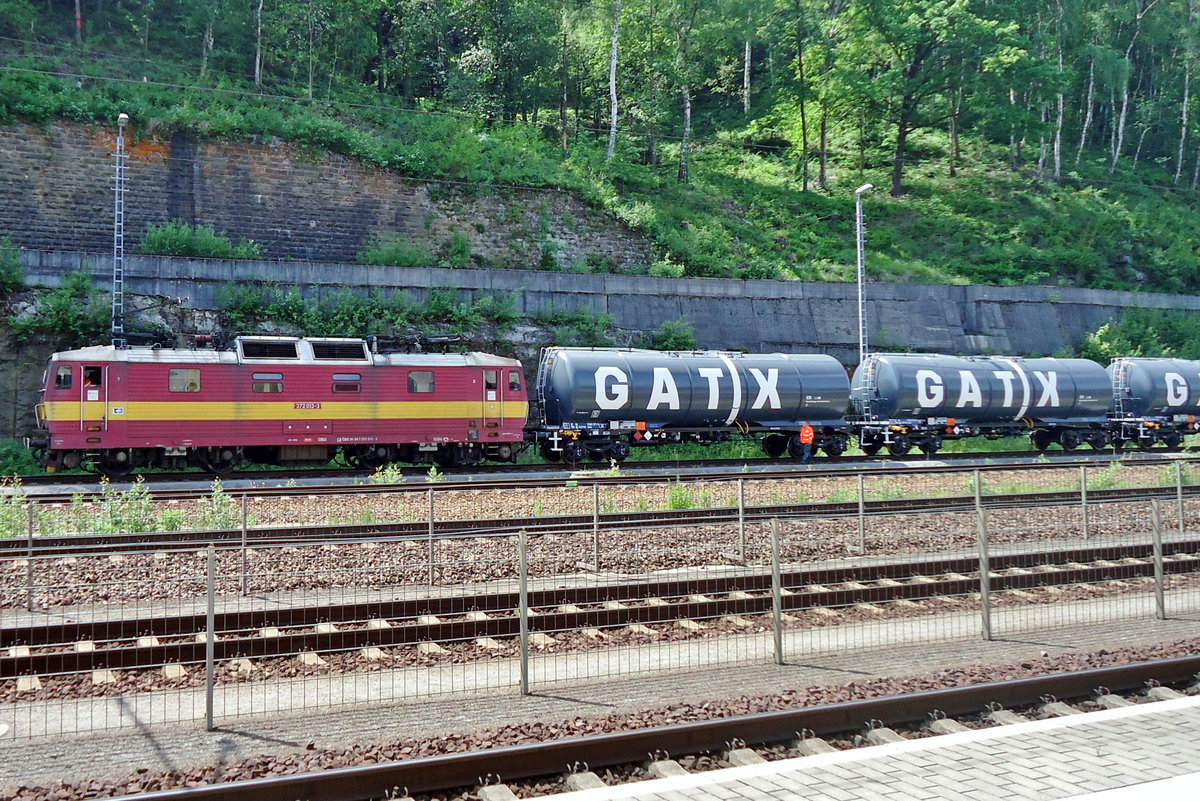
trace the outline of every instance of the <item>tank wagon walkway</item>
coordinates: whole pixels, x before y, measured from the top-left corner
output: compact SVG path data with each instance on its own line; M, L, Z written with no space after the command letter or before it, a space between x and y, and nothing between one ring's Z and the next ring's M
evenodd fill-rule
M1200 697L1185 698L829 753L556 795L556 801L767 801L802 798L806 801L847 801L851 799L970 799L1005 801L1023 799L1087 799L1091 801L1130 801L1153 798L1157 801L1181 801L1200 797Z

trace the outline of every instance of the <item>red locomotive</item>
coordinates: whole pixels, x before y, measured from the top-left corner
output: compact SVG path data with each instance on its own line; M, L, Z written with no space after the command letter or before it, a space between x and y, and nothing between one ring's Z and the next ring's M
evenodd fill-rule
M36 417L46 434L41 455L49 472L91 464L107 474L121 475L138 468L197 466L216 473L232 469L245 460L264 464L295 465L325 464L340 451L351 464L372 468L392 461L433 462L446 466L474 464L485 460L512 461L524 447L524 430L529 404L519 361L480 353L449 355L375 352L363 338L238 337L230 350L90 347L52 355Z

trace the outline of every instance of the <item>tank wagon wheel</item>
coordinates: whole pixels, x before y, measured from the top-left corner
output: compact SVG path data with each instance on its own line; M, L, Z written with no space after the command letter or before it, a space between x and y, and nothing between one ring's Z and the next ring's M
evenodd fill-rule
M800 442L798 434L794 434L787 438L787 451L789 455L796 459L802 459L805 446Z
M1098 431L1089 433L1086 439L1090 447L1096 450L1102 450L1108 447L1111 443L1111 439L1107 433L1102 431Z
M908 453L912 446L912 442L908 436L902 434L894 437L892 442L888 444L888 450L891 455L896 456L902 456Z
M1158 440L1156 436L1151 435L1145 437L1139 438L1137 442L1138 447L1142 450L1150 450L1157 444Z
M619 463L623 462L631 455L631 447L627 442L619 440L611 444L610 453L610 458Z
M1170 431L1162 435L1162 441L1165 447L1172 449L1178 448L1182 443L1184 438L1182 433L1175 431Z
M1068 429L1061 432L1059 436L1059 441L1064 450L1068 451L1072 451L1078 448L1083 442L1083 436L1079 431Z
M941 437L935 435L921 441L918 446L921 451L927 455L932 455L938 452L941 448L943 443Z
M552 444L544 441L540 446L540 454L543 459L550 463L558 463L562 461L563 457L563 450L554 450Z
M788 450L788 436L781 434L771 434L763 438L761 445L763 452L768 456L772 458L781 458Z
M883 447L882 438L875 434L864 434L859 437L859 447L867 456L875 456Z
M1030 441L1032 446L1040 452L1045 452L1053 440L1051 433L1043 428L1030 433Z
M562 459L569 465L573 467L586 459L587 453L583 444L576 440L569 440L562 445Z
M842 456L848 450L849 444L848 439L843 435L834 435L828 439L821 449L831 458L836 458Z

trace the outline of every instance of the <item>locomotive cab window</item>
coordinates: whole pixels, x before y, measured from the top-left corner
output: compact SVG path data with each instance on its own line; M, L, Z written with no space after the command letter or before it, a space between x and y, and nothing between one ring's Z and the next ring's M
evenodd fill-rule
M513 370L508 373L508 383L510 391L518 391L521 387L521 376L520 371Z
M170 392L200 392L200 370L196 368L178 368L169 370L169 384L168 388Z
M254 373L253 378L252 391L256 393L267 393L274 394L283 392L283 376L279 373Z
M332 389L333 393L359 393L361 390L361 374L333 374L332 379L333 380Z
M103 382L103 368L100 366L85 366L83 369L83 386L88 387L100 387Z
M55 383L54 385L56 389L70 389L72 385L73 368L69 366L59 366L55 375Z
M433 371L411 371L408 375L408 391L411 393L430 393L434 392L435 386L435 375Z
M498 371L494 370L484 370L484 377L485 389L491 391L496 391L498 384Z

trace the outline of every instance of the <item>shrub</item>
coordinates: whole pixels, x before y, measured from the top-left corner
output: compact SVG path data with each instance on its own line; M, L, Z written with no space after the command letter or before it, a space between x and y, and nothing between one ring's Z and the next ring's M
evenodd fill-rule
M462 268L468 265L471 259L471 244L469 238L461 232L455 231L443 247L443 257L439 262L439 267Z
M415 243L408 237L391 232L387 232L374 239L369 246L358 254L358 261L362 264L407 267L428 266L432 261L421 246Z
M261 246L251 240L242 239L236 247L224 233L217 234L212 226L200 226L193 228L179 219L160 225L150 224L141 245L141 253L149 255L177 256L197 258L238 259L259 259L263 254Z
M695 349L697 344L692 324L684 318L672 321L664 321L655 331L643 333L640 346L656 350L672 351L691 350Z
M9 237L2 237L0 241L0 292L10 292L24 288L24 274L19 262L17 248Z
M99 293L93 290L89 273L81 271L67 275L66 284L46 293L38 293L36 311L25 316L10 318L13 340L19 343L29 342L34 336L47 336L53 346L59 349L69 349L93 344L106 338L111 326L111 309L99 300Z

